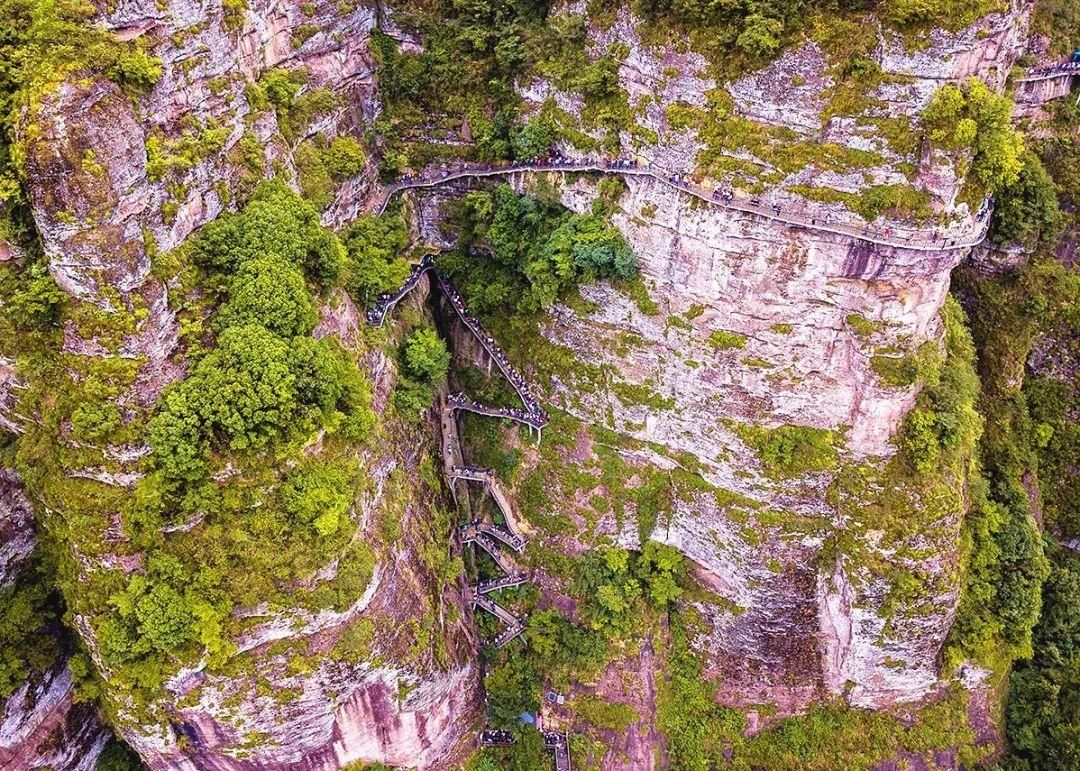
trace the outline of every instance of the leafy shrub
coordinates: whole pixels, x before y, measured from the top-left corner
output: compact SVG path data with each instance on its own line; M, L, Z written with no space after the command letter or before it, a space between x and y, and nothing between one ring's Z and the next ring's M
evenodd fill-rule
M58 598L52 594L52 580L36 556L30 564L22 566L21 573L14 583L0 590L0 698L5 698L15 691L31 673L40 673L50 666L59 652L56 630L46 626L57 619Z
M512 656L504 663L490 668L484 678L484 685L487 696L488 712L491 723L498 727L509 727L517 725L519 716L525 712L536 713L540 706L538 695L541 683L535 669L527 660L519 656Z
M1015 385L1010 383L1012 367L1004 362L1015 355L1025 358L1010 338L1014 333L992 302L985 302L981 287L974 285L965 287L975 313L973 323L985 393L979 403L986 417L980 452L987 478L974 474L969 485L970 506L963 525L971 545L971 555L960 604L950 635L949 660L954 662L965 656L996 662L1030 654L1031 630L1039 615L1040 588L1049 568L1023 483L1025 444L1017 430L1026 421L1013 396ZM913 462L928 466L933 456L946 457L948 447L968 445L984 423L970 406L981 385L964 361L974 360L975 346L971 335L963 325L964 314L952 298L945 304L946 341L950 351L938 382L925 389L918 407L908 419L920 422L918 442L904 445ZM1007 334L988 336L989 329ZM1005 353L1001 363L994 360Z
M450 354L445 342L432 328L422 327L411 334L403 343L404 361L406 371L411 377L435 384L443 382L446 378L450 362Z
M393 394L395 407L405 415L414 419L418 417L429 408L434 397L435 388L445 382L450 362L450 354L445 343L434 330L428 327L420 327L402 342L400 358L403 368L403 375Z
M135 90L144 91L153 87L161 76L163 70L161 59L153 57L138 49L129 49L121 52L118 56L110 71L110 77L117 82Z
M41 328L57 321L58 310L65 297L64 293L59 289L45 267L36 263L28 267L5 309L6 313L15 325L22 328Z
M222 218L204 227L195 243L195 258L216 274L232 273L227 299L213 323L219 334L218 345L195 364L187 378L165 390L156 417L150 422L149 437L157 466L173 484L193 484L203 476L210 450L245 451L267 447L323 425L338 424L346 438L355 440L374 423L370 411L370 388L356 370L329 341L316 341L308 337L316 321L315 308L299 268L304 267L313 278L327 280L339 271L342 248L335 236L319 226L314 209L277 180L260 184L250 202L237 215Z
M331 176L335 181L340 182L357 175L362 171L366 163L367 155L362 144L356 139L350 136L338 136L333 139L327 148L323 151L322 158Z
M952 30L963 28L994 8L993 4L988 0L889 0L883 7L885 18L893 25L902 29L909 29L913 28L923 30L935 27L944 27Z
M994 229L993 236L998 243L1017 242L1031 244L1052 239L1060 228L1062 220L1053 181L1035 154L1031 152L1024 152L1021 158L1023 165L1015 181L1004 186L996 197L993 218Z
M1042 612L1034 634L1034 656L1032 660L1018 663L1010 678L1009 696L1006 711L1006 727L1013 750L1034 769L1068 768L1075 765L1077 759L1075 738L1080 730L1080 715L1074 707L1080 688L1077 672L1080 665L1080 617L1076 612L1080 605L1080 563L1060 549L1055 556L1055 563L1042 589Z
M289 473L280 490L282 504L285 510L299 525L312 527L321 536L331 535L339 528L354 497L347 475L338 467L318 462L311 462Z
M184 645L197 642L208 644L217 637L218 625L231 609L231 602L212 590L207 592L208 575L188 572L177 558L158 552L148 557L146 573L132 575L123 589L111 596L109 601L115 613L98 618L96 629L103 657L114 665L145 659L156 661L159 665L142 670L143 677L151 678L147 685L155 685L162 674L161 665L165 655Z
M736 40L737 45L749 55L759 58L765 58L773 56L781 46L779 37L783 31L784 25L780 20L759 14L752 14L746 19L744 28Z
M322 397L321 392L333 383L332 362L326 357L310 357L311 349L298 342L291 344L260 325L250 324L227 329L220 335L217 347L200 360L186 379L168 389L162 398L161 412L151 423L150 440L160 467L170 476L186 479L201 466L201 459L214 443L232 450L257 449L286 438L303 429L312 429L313 396ZM301 378L309 368L314 369L305 381L316 392L301 400Z
M274 108L282 135L289 139L298 138L314 119L332 109L335 103L335 98L332 92L325 88L317 88L300 91L308 82L309 75L305 68L292 69L274 68L263 73L257 85L249 91L249 100L257 110L268 104Z
M591 696L582 696L576 698L571 706L576 717L598 727L624 732L635 722L639 719L639 715L631 705L605 701Z
M669 755L673 762L673 768L700 771L718 766L724 762L723 750L743 729L745 720L740 712L722 707L716 702L716 684L704 677L702 665L689 646L686 620L682 614L672 614L670 618L671 643L667 651L667 666L671 676L658 684L657 724L667 739Z
M589 553L583 561L572 593L583 599L582 618L593 628L612 635L627 636L639 621L642 606L664 609L682 594L681 583L685 574L682 554L673 547L649 540L638 555L616 547L605 547Z
M880 331L882 327L881 323L872 321L859 314L852 313L847 315L845 319L846 323L852 330L855 335L862 340L867 340Z
M302 194L317 210L324 210L333 200L335 187L335 182L324 162L322 154L316 146L311 141L305 141L300 144L294 153L294 161L297 171L298 180Z
M275 255L302 268L309 277L329 282L339 275L344 257L343 248L333 233L321 227L317 211L278 178L260 183L242 212L235 215L224 215L208 224L200 231L195 244L194 255L197 262L218 274L233 274L242 263L259 255Z
M466 196L460 215L465 221L463 244L489 245L490 257L443 258L442 266L452 274L467 274L465 281L471 305L479 312L504 311L508 304L523 313L531 313L550 306L563 294L579 284L604 279L629 279L637 274L637 260L622 236L598 210L585 216L569 212L559 205L516 194L508 185L501 185L492 192L474 192Z
M347 253L344 271L344 281L351 294L362 304L367 305L376 294L393 290L402 284L409 274L410 265L403 255L408 243L408 233L404 222L400 217L392 215L375 216L365 215L358 219L345 237Z

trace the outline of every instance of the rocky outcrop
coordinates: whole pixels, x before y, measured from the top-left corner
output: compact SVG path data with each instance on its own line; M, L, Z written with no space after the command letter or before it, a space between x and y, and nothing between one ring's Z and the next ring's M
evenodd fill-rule
M0 767L14 771L29 769L52 769L56 771L94 771L98 758L111 736L100 722L93 705L88 703L73 704L73 687L70 669L62 662L39 677L29 680L0 704Z
M837 431L844 437L843 462L882 467L894 452L893 439L920 388L888 386L874 370L873 356L885 350L914 352L923 343L940 348L943 329L938 316L963 250L924 252L877 246L702 204L657 181L628 177L613 219L640 258L641 277L658 307L649 309L604 284L582 288L586 309L555 307L543 332L581 362L654 396L636 403L621 389L557 373L552 396L570 414L658 447L674 459L689 453L705 479L743 503L722 505L711 494L680 501L651 537L677 546L696 564L700 580L732 606L697 603L710 628L694 642L721 679L725 699L735 704L774 702L786 713L829 695L842 695L858 706L877 707L924 697L937 684L937 660L956 609L959 511L952 512L916 541L935 557L919 567L936 578L932 608L885 609L889 582L870 578L848 559L821 560L824 541L849 528L829 493L831 474L781 481L769 477L753 448L742 441L739 427L797 425ZM827 60L812 42L782 55L772 66L727 85L735 113L764 125L792 129L809 140L876 152L880 158L871 168L828 171L807 167L765 191L766 199L822 217L851 217L840 205L801 200L796 185L857 192L872 184L911 184L930 195L947 238L979 228L973 212L957 200L962 181L948 163L921 149L915 177L902 171L903 160L863 122L840 115L822 119L823 93L835 84ZM912 53L886 32L873 55L887 76L869 96L881 105L876 114L917 124L919 113L939 85L979 76L998 88L1024 46L1030 3L1020 2L957 33L934 32L925 48ZM637 42L634 20L624 10L610 27L591 31L592 49L600 53L616 40L630 45L619 74L632 106L645 93L656 97L640 111L642 122L661 137L657 145L627 140L640 160L676 173L693 174L703 145L693 133L669 128L665 109L675 102L701 105L711 86L692 56L648 51ZM560 200L574 211L588 212L597 194L594 181L565 181ZM524 96L538 104L549 97L571 113L581 106L542 82L528 86ZM855 537L871 553L893 560L896 544L879 543L870 531ZM801 519L804 525L769 526L760 511L772 511L771 520ZM419 230L430 233L439 214L428 209ZM518 189L529 189L528 178L515 177ZM674 66L680 72L677 83L665 75ZM887 217L873 227L890 227Z
M4 469L0 469L0 590L6 589L13 584L23 565L31 554L36 544L33 528L33 510L17 475Z
M372 488L353 514L368 530L356 536L374 541L373 529L392 510L403 533L378 563L365 591L345 611L322 610L314 613L298 608L257 608L246 611L254 625L237 643L240 655L256 669L245 674L208 674L199 668L181 673L169 683L171 722L157 732L126 731L126 737L150 766L159 769L243 771L253 769L333 770L363 761L418 768L441 767L468 739L482 703L479 668L475 658L476 639L463 611L466 588L460 581L433 599L427 585L431 579L418 565L418 553L427 546L416 540L433 507L443 504L418 493L419 485L401 483L399 477L414 478L424 445L404 436L384 444L375 456L363 460ZM376 386L375 408L384 410L396 380L392 363L381 354L364 363ZM420 648L414 637L418 624L430 621L438 614L432 634L438 636L444 659ZM348 301L335 311L326 310L320 329L351 323ZM361 651L344 655L337 651L343 637L359 633L368 637ZM337 567L331 564L319 578L333 581ZM298 653L306 665L301 672L294 670Z

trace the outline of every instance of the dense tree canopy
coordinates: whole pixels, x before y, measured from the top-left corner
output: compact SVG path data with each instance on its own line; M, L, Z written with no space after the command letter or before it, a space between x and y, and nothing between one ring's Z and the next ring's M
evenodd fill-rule
M55 630L47 627L57 620L58 598L53 595L53 578L49 573L54 568L43 566L36 556L30 564L21 566L21 575L10 585L0 590L0 699L7 697L33 672L40 672L52 664L59 651L59 643Z
M244 325L260 324L277 336L288 337L310 334L317 320L317 314L302 273L299 269L275 256L261 256L244 262L230 282L229 300L221 307L214 323L221 330Z
M640 622L642 605L662 609L682 595L680 586L685 570L681 553L676 548L648 540L639 555L613 546L590 552L583 561L574 591L584 602L584 618L593 628L607 630L612 634L626 635Z
M1043 610L1035 635L1033 660L1018 664L1010 679L1010 692L1006 717L1009 740L1016 752L1031 769L1064 769L1080 766L1080 616L1076 613L1080 603L1080 561L1060 551L1043 589Z
M353 224L345 238L347 253L344 276L346 286L357 301L368 306L377 294L394 290L403 283L409 273L411 266L403 256L408 243L408 236L404 221L400 217L389 215L379 217L364 215Z
M187 477L212 445L236 451L261 448L313 427L318 419L334 408L343 393L337 377L340 365L329 348L304 338L283 339L261 325L249 324L228 329L219 336L218 345L197 364L189 376L163 396L161 412L152 425L150 439L162 467L170 476Z
M402 342L399 357L402 366L400 382L394 393L394 405L406 416L416 418L430 407L434 398L435 389L444 383L448 373L451 357L445 342L431 327L418 327Z
M243 210L235 215L224 215L206 225L199 234L194 252L196 260L212 271L227 275L233 274L241 264L257 257L273 256L303 270L308 277L317 281L331 281L339 275L344 257L344 250L336 236L320 225L317 211L279 179L272 179L260 184Z

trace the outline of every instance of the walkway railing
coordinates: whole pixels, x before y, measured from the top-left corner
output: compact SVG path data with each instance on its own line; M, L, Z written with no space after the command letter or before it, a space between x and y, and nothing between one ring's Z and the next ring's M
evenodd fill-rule
M895 248L932 252L966 249L979 244L984 240L989 224L989 202L984 204L977 219L979 226L975 233L957 235L895 225L877 225L855 220L844 222L829 214L820 216L763 201L760 196L746 195L733 190L707 189L687 181L684 177L653 166L641 166L632 160L601 161L597 160L576 161L557 159L509 164L505 166L464 166L443 171L438 174L404 178L388 187L377 210L383 214L393 195L405 190L437 187L459 179L503 176L521 172L589 172L625 176L647 177L699 199L711 205L758 216L788 224Z
M527 572L520 572L513 575L509 575L502 578L481 582L473 586L475 592L481 594L486 594L503 589L522 585L530 580L530 574Z
M450 465L447 472L451 481L459 479L482 482L492 495L512 532L487 522L473 521L462 526L462 542L476 544L486 551L505 574L502 578L474 585L473 603L493 614L507 626L491 643L499 648L525 631L525 619L517 617L488 596L491 592L525 583L529 577L498 546L496 539L519 553L525 548L526 540L514 524L514 516L492 470L464 465ZM435 271L434 275L456 314L480 343L522 400L525 408L495 408L484 406L459 392L448 395L444 414L457 408L495 417L517 420L539 430L548 422L548 416L533 397L525 380L511 365L499 346L472 315L452 282ZM424 274L434 269L433 258L429 255L412 269L409 276L395 292L381 294L367 313L367 322L374 326L381 326L389 312L411 291L418 285ZM447 448L453 458L452 445Z
M554 731L543 731L541 735L546 749L554 752L556 771L570 771L571 766L567 734ZM516 738L511 731L497 729L486 729L480 732L478 739L481 746L505 747L516 743Z
M1035 68L1028 71L1025 76L1017 79L1017 82L1029 82L1050 79L1066 75L1080 75L1080 62L1070 62L1039 68Z
M492 469L467 466L453 466L450 470L451 477L455 479L461 479L481 482L487 484L492 480L494 473Z
M494 524L479 522L478 527L479 531L485 534L489 535L505 544L515 551L519 553L523 551L526 544L524 538Z
M463 542L479 541L480 535L487 535L500 541L519 553L523 550L526 542L524 538L496 525L481 521L473 521L463 526L462 531Z
M486 551L492 558L503 572L509 575L517 574L519 571L516 563L501 550L495 540L486 532L471 524L463 526L462 543L474 543Z
M556 771L569 771L571 766L570 761L568 738L565 733L551 732L543 732L542 736L544 740L545 748L553 751L555 756L555 763Z
M506 625L506 629L496 637L492 644L496 647L500 647L524 632L526 618L516 616L505 608L492 600L484 594L474 594L473 604L494 615Z
M376 299L375 303L367 312L366 317L369 324L378 327L382 326L388 312L410 292L417 286L424 273L433 268L434 264L431 255L425 255L421 262L413 267L410 275L396 292L380 294Z
M502 539L518 552L522 551L526 542L524 535L513 510L508 496L492 469L466 466L451 466L448 473L451 480L462 480L479 482L483 484L492 497L506 522L507 528L514 539L513 542ZM494 526L494 530L504 533L500 528Z
M459 392L448 394L447 403L455 409L467 411L486 416L516 421L537 429L541 429L547 424L547 415L543 411L528 406L524 409L519 408L491 407L470 398Z
M527 414L535 427L541 427L547 423L549 417L532 395L527 383L523 377L510 363L504 352L471 313L457 289L449 279L436 272L436 277L447 298L458 317L473 334L498 367L524 404Z

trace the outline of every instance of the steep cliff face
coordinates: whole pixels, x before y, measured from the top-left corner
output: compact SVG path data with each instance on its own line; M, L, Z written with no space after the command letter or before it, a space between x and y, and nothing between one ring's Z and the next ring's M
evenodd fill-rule
M294 150L317 132L328 142L342 128L355 134L371 111L371 61L366 41L375 13L364 6L343 13L337 4L268 4L231 16L218 5L120 3L102 22L124 38L140 38L162 60L163 72L153 91L136 97L103 78L71 79L46 96L23 121L31 202L52 275L72 300L65 315L64 364L74 393L104 379L128 426L141 426L166 386L182 377L187 366L176 312L196 297L168 270L155 270L155 257L178 247L195 229L218 216L234 197L244 196L271 165L293 176ZM462 585L439 582L419 554L442 554L446 522L430 515L443 504L436 481L419 481L428 446L415 430L391 424L381 448L353 459L367 476L364 495L349 508L359 544L382 542L369 582L342 601L321 599L343 581L345 554L320 567L299 592L313 596L294 607L264 604L235 610L232 663L223 671L197 656L173 673L149 714L122 685L107 695L110 710L132 746L154 768L337 768L359 760L428 767L448 755L466 734L480 704L474 635L462 609ZM126 501L146 472L145 433L136 432L127 443L93 447L74 439L69 418L47 398L35 407L59 417L61 473L98 503L81 509L88 517L78 538L51 519L69 549L65 588L75 621L108 685L115 674L101 651L99 611L80 584L128 580L146 569L145 557L130 546ZM317 333L335 335L360 358L361 367L374 383L374 407L383 412L397 377L393 365L370 341L360 343L359 315L347 297L336 297ZM245 87L273 66L305 72L301 92L329 95L285 128L265 105L253 110ZM57 669L37 696L32 688L9 702L16 725L20 709L36 701L44 718L70 703L70 675ZM73 489L37 478L35 490L56 510L70 510ZM161 530L165 539L200 537L202 518ZM374 171L370 164L346 188L361 199ZM100 750L99 734L87 720L83 746ZM305 455L317 457L324 450L318 437ZM88 751L78 762L93 765ZM391 526L398 537L380 535Z
M582 289L583 306L554 308L542 332L581 365L557 370L541 358L530 363L552 384L552 398L574 417L660 449L658 468L692 465L720 493L687 495L651 532L651 538L675 545L697 565L700 581L730 604L697 603L710 628L696 639L732 704L775 702L784 712L829 695L842 695L855 706L878 707L922 698L935 688L941 650L958 601L964 463L949 473L950 494L928 479L905 479L898 495L917 526L898 531L871 490L848 488L850 469L885 471L903 420L924 384L918 377L901 383L887 376L881 357L944 356L942 311L952 270L964 257L966 249L914 250L875 245L705 204L659 180L630 176L616 202L614 220L636 252L653 307L603 284ZM869 154L845 169L811 161L796 169L759 143L718 146L707 125L673 119L679 109L700 107L716 97L703 60L687 53L655 52L637 42L636 22L624 9L610 26L590 28L590 47L596 54L626 44L618 75L638 121L660 141L623 134L635 157L665 173L739 180L748 162L765 201L818 223L858 221L842 196L877 185L910 187L934 212L920 227L892 210L863 231L872 235L922 228L942 245L976 240L984 225L951 162L927 146L889 139L884 124L915 131L921 111L941 84L979 77L998 88L1024 46L1030 3L1019 3L956 33L935 32L926 47L913 53L886 30L867 54L883 73L854 109L843 110L832 101L842 80L816 40L784 54L771 66L728 85L730 114L763 135L777 128L795 132L788 140ZM839 469L791 476L771 472L751 425L772 430L794 424L841 435ZM564 180L557 195L573 211L587 212L600 195L593 180ZM523 92L539 109L547 102L576 115L583 104L540 81ZM639 541L632 528L603 521L595 536L633 547ZM919 574L923 592L898 602L897 574ZM437 201L425 208L421 232L431 232L440 216ZM740 171L720 177L717 154ZM518 190L535 189L528 176L513 179Z
M957 603L963 464L947 490L905 478L890 512L918 511L907 529L879 514L897 432L923 385L917 377L899 384L881 374L888 361L946 356L942 315L951 272L965 251L870 246L846 236L708 205L655 178L628 177L612 217L640 259L642 291L626 294L605 283L582 288L583 305L554 307L542 326L543 337L574 362L563 370L547 359L531 362L552 399L580 424L602 426L639 447L627 456L632 469L693 470L709 487L682 492L645 532L607 515L587 535L545 538L545 545L576 554L605 541L636 548L643 536L676 546L692 563L708 598L689 603L706 623L692 641L732 704L774 703L783 714L836 694L859 706L880 707L921 698L937 686L938 657ZM134 96L104 78L70 79L34 107L24 130L34 214L54 277L78 310L65 318L64 362L75 386L102 361L134 363L112 383L126 420L135 426L188 365L177 311L200 312L198 293L167 267L190 235L248 193L257 177L275 170L304 185L311 152L338 136L360 136L377 115L375 65L368 45L378 11L335 3L257 2L244 10L179 1L117 3L102 20L123 39L140 39L162 62L163 74L149 93ZM462 581L437 582L427 560L446 545L441 494L427 475L431 426L413 430L393 423L380 445L353 459L370 481L350 510L360 540L383 541L370 580L341 607L261 605L236 609L235 659L225 668L196 657L171 674L152 720L123 692L110 703L127 739L154 768L335 768L358 760L421 767L440 765L466 739L481 707L475 633L467 619ZM938 85L977 76L1000 88L1024 41L1030 4L1020 2L957 33L935 32L919 51L880 28L865 53L879 74L852 98L826 41L812 40L720 90L694 52L658 52L643 45L625 8L608 27L589 27L593 54L624 43L619 75L639 128L621 138L643 165L763 192L768 203L814 221L855 222L867 188L886 190L900 202L874 214L874 231L933 230L943 244L977 235L984 224L950 160L914 140L918 118ZM121 446L78 447L62 471L113 508L92 519L96 537L70 545L69 592L76 623L109 681L89 609L74 585L103 571L126 578L143 570L142 555L129 549L123 502L146 473L142 436ZM351 300L337 295L315 334L341 337L374 384L374 408L384 412L397 377L382 338L366 339ZM836 458L818 470L780 474L762 454L771 430L811 428ZM322 222L345 224L375 201L375 164L367 163L330 196ZM289 100L269 106L253 86L276 67L304 73ZM542 80L523 86L523 97L538 110L550 102L577 119L583 104ZM601 194L594 179L560 181L559 196L568 208L585 213ZM65 704L71 679L58 669L33 700L29 691L8 704ZM444 214L439 193L422 199L419 238L438 243ZM650 740L627 748L640 768L649 767L658 740L652 723ZM335 584L340 564L323 564L302 590ZM559 460L571 468L591 457L585 439ZM737 127L768 139L740 144L725 140ZM67 746L98 746L99 734L82 730ZM569 508L586 507L589 493L618 495L619 490L578 491ZM198 519L162 530L168 536L202 528ZM897 576L918 573L917 597ZM650 649L640 654L642 672L656 665ZM396 521L401 536L386 538L387 519ZM318 438L305 451L316 457L325 449ZM536 180L520 174L513 182L523 190ZM712 109L730 122L714 131ZM67 442L70 420L54 425Z
M72 678L65 655L61 655L46 671L34 673L11 694L0 700L0 765L13 771L35 768L51 768L57 771L89 771L95 768L98 757L110 736L99 720L91 703L74 704ZM33 511L18 476L3 470L0 474L0 591L9 590L24 570L36 543L33 528Z

